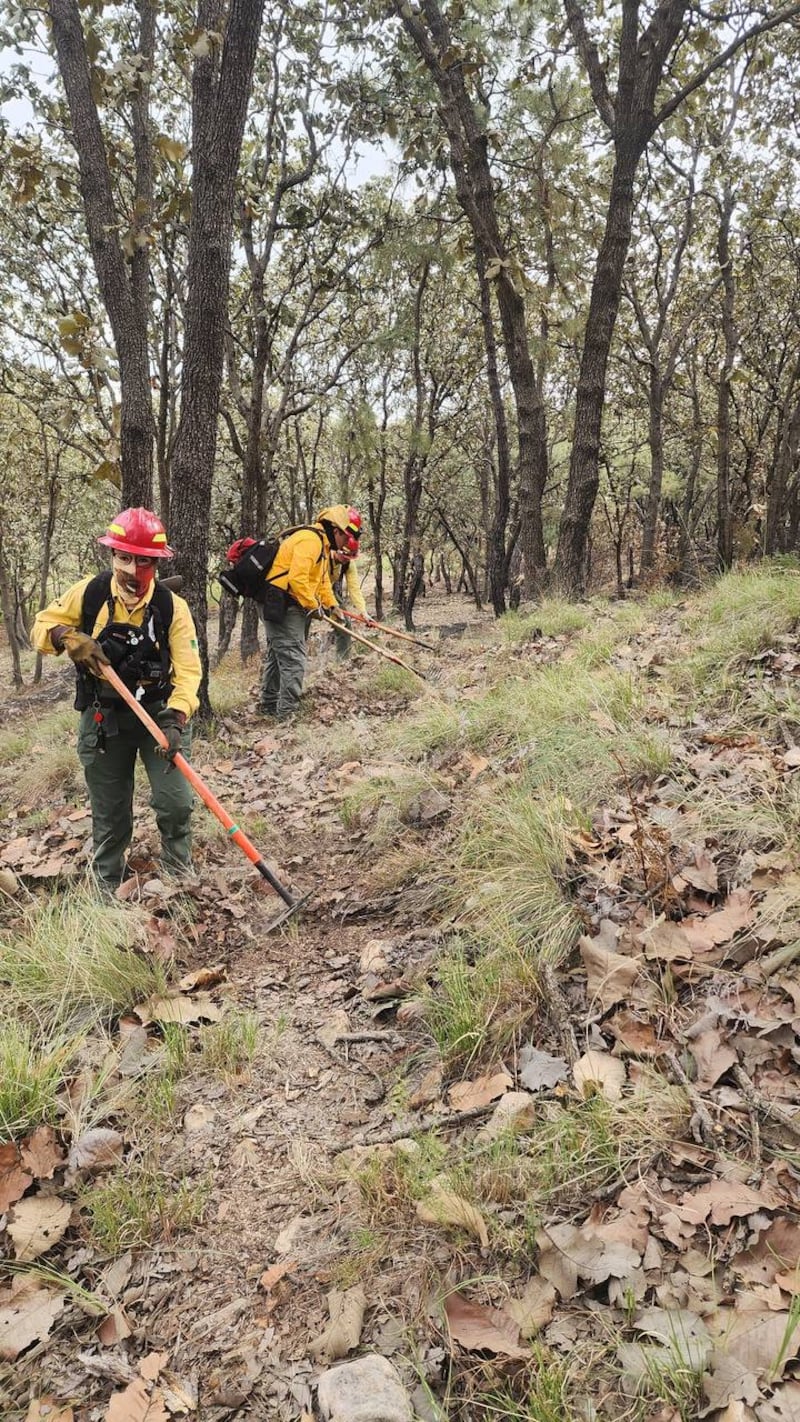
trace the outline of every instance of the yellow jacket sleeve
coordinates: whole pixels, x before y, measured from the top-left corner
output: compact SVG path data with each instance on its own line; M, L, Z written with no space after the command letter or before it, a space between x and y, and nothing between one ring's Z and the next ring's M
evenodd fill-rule
M366 603L362 591L356 563L350 560L345 569L345 584L347 600L358 615L367 616L367 611Z
M31 641L35 651L45 655L56 654L50 638L50 632L57 626L65 626L77 628L80 626L85 590L92 578L87 577L72 586L62 595L37 614L31 632Z
M173 593L173 615L169 630L169 647L172 669L173 691L167 704L172 708L184 712L188 719L199 707L198 692L202 675L202 670L194 622L187 601Z
M268 575L268 582L287 591L301 607L311 611L320 604L326 607L333 607L337 605L328 573L329 551L327 540L313 529L302 529L285 538L280 546Z

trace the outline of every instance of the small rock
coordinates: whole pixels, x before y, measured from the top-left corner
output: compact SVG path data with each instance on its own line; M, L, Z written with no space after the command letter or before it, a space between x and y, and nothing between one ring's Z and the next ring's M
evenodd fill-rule
M413 826L426 827L444 818L450 813L451 805L449 798L433 787L426 789L412 799L401 816L404 821Z
M326 1422L413 1422L413 1406L397 1371L387 1359L378 1355L369 1355L328 1370L320 1376L318 1387L318 1400L321 1413Z

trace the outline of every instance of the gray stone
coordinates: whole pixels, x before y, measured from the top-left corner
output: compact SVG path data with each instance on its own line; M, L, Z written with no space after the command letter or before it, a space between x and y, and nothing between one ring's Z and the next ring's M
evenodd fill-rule
M318 1386L318 1400L321 1413L326 1422L413 1422L414 1414L411 1401L397 1371L387 1358L378 1355L369 1355L330 1369L321 1375Z

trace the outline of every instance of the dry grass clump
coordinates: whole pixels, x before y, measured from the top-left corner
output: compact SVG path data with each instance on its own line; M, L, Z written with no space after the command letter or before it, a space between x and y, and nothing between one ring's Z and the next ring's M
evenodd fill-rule
M163 967L136 951L142 935L138 914L129 906L101 900L88 889L79 889L30 902L15 926L0 933L0 980L5 986L6 1010L12 1010L37 1023L50 1034L75 1031L106 1022L152 993L164 991L166 981Z

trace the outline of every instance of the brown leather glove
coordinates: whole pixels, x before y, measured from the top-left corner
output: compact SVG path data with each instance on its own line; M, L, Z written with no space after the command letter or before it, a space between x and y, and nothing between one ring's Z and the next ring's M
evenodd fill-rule
M158 716L158 725L167 738L167 747L157 746L157 753L166 759L172 761L176 752L180 751L182 734L187 718L185 713L179 710L167 707Z
M111 665L101 645L89 635L72 628L63 626L54 629L51 633L51 640L56 649L65 651L76 666L96 676L102 676L102 667Z

